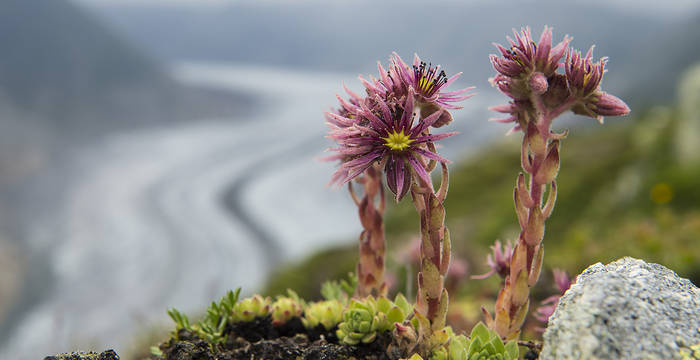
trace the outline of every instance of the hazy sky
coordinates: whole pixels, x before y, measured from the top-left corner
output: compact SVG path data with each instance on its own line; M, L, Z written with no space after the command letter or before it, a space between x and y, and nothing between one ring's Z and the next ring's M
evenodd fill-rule
M667 15L677 15L695 11L700 9L700 1L696 0L668 0L664 1L654 0L572 0L576 2L599 3L608 6ZM312 3L317 2L327 4L329 0L75 0L71 1L89 4L116 4L149 5L193 6L198 7L228 5L238 3ZM438 2L477 2L492 3L494 0L439 0ZM362 1L352 0L330 0L333 2L350 2L357 3ZM522 2L530 2L534 5L538 2L534 0L518 0ZM401 3L406 3L405 0Z

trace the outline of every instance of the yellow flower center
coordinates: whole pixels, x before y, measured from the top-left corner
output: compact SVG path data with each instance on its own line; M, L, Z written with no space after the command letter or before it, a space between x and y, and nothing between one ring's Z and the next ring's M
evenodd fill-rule
M447 77L443 69L438 74L439 67L433 67L432 64L426 64L425 62L421 62L419 66L413 66L415 79L418 79L417 87L422 96L429 97L433 96L439 89L442 86L446 83Z
M433 79L428 79L425 75L421 75L419 82L419 85L421 93L428 93L432 88L434 81Z
M401 132L392 131L386 138L382 138L385 142L386 146L395 151L402 151L408 148L414 140L412 139L401 130Z

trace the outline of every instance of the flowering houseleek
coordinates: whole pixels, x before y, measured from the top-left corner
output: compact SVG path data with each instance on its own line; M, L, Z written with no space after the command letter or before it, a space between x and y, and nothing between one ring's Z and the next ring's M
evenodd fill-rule
M491 109L509 115L495 121L516 123L512 131L520 131L524 133L521 151L521 165L528 178L522 173L517 177L514 195L515 208L521 231L510 260L509 270L497 300L494 317L483 308L488 325L505 339L513 339L518 337L529 307L529 288L537 282L542 264L544 249L542 242L545 231L545 220L551 215L556 199L557 189L556 178L560 165L559 151L560 141L566 137L566 132L559 134L551 132L552 120L568 111L596 118L602 122L602 116L626 115L630 110L623 101L600 90L600 84L605 71L606 57L595 63L592 59L592 47L584 58L578 51L568 48L571 38L567 36L559 44L552 46L552 29L546 26L538 42L533 41L529 27L515 34L515 39L508 38L511 47L497 46L501 56L491 55L491 62L497 74L490 82L511 99L508 104L497 106ZM565 56L564 73L558 73L560 61Z
M330 149L336 153L327 160L340 160L340 166L331 179L331 183L344 184L359 178L364 186L364 196L361 200L349 185L353 198L360 208L360 216L364 230L360 240L360 261L358 265L358 287L354 297L361 298L369 294L382 295L383 273L383 194L379 192L380 200L375 212L374 188L383 178L398 202L409 193L421 218L421 267L418 277L417 311L427 320L428 327L419 332L426 339L444 327L448 299L444 284L450 261L449 231L445 228L443 203L447 192L448 177L447 166L448 160L437 154L435 143L455 133L432 134L431 129L448 124L452 118L447 110L460 108L453 104L473 95L467 93L471 88L449 92L443 90L460 75L448 77L440 67L424 63L416 56L412 68L403 62L399 56L394 54L387 69L378 63L380 78L361 79L367 95L363 98L347 90L351 100L339 99L341 106L336 112L325 113L330 130L329 137L339 145ZM434 189L430 175L438 163L442 169L442 180L438 191Z

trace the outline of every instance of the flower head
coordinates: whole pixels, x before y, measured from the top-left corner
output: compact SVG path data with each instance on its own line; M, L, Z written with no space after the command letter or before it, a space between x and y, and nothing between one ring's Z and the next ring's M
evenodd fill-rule
M500 241L496 240L494 245L491 246L492 252L487 258L487 263L491 270L483 275L473 276L471 277L475 279L484 279L489 277L494 274L498 274L501 278L505 278L510 272L510 265L514 249L511 241L507 243L503 249Z
M559 290L560 294L564 294L570 287L575 280L571 279L566 271L554 267L553 272L554 281L557 289Z
M552 270L555 284L559 294L553 295L542 301L540 306L537 308L535 316L538 320L545 324L546 324L556 308L557 305L560 298L570 287L575 282L575 278L573 282L565 271L556 268ZM536 330L544 331L543 327Z
M330 150L337 152L336 158L341 160L341 165L332 178L332 182L343 184L353 179L375 163L380 162L384 167L388 186L396 196L397 201L404 197L409 190L413 174L426 183L431 183L424 159L439 161L444 163L449 161L429 149L427 145L450 136L456 133L430 134L427 130L441 115L442 111L436 112L426 118L416 120L414 113L414 102L412 96L407 96L403 104L390 104L376 94L372 100L375 107L370 108L367 101L361 102L361 110L355 119L345 118L338 114L329 113L326 115L334 121L329 123L331 130L329 137L334 140L339 146Z
M377 68L381 78L375 78L374 76L370 76L368 81L361 76L358 78L362 83L369 98L379 95L381 97L388 100L391 99L400 99L407 95L408 91L408 86L402 79L399 69L391 65L387 71L381 64L381 62L377 62Z
M441 91L455 81L462 73L458 73L448 78L445 72L440 65L434 66L423 61L415 54L412 66L410 67L402 60L398 54L394 53L391 60L393 70L400 75L402 80L406 87L411 88L419 103L423 103L430 102L445 108L452 109L458 109L462 107L450 103L458 102L470 98L474 94L461 95L473 89L472 87L449 92Z
M582 57L580 52L572 50L566 58L566 74L567 86L571 95L575 96L579 99L572 109L574 113L595 118L602 122L604 116L614 116L625 115L629 113L630 109L623 101L616 97L600 90L600 86L607 61L606 57L601 58L598 62L593 62L592 58L593 48L592 46L585 57Z
M600 85L608 58L603 58L596 62L592 60L593 46L585 56L568 46L572 39L569 35L556 45L552 47L552 29L545 26L538 42L534 42L529 28L521 29L520 33L514 30L515 39L508 37L510 48L495 44L501 55L490 55L491 63L498 74L490 79L490 83L513 100L509 104L493 107L492 110L507 114L506 118L490 119L505 123L512 122L516 124L510 132L522 130L529 121L536 121L543 131L551 121L565 111L571 110L575 113L596 118L601 122L603 116L626 115L630 110L622 100L600 90ZM558 62L566 55L563 74L557 73L562 64ZM550 133L542 135L549 137Z
M572 38L567 35L563 40L553 47L552 42L552 28L545 26L538 42L534 43L529 26L518 32L513 30L515 39L507 37L511 47L507 48L499 44L493 44L498 48L500 55L491 55L490 59L493 67L497 71L497 75L490 79L491 84L513 100L510 104L491 108L496 111L509 114L508 118L498 119L491 119L500 122L515 122L515 127L510 131L519 131L528 119L527 115L532 109L531 94L544 95L558 91L552 87L557 83L556 72L560 65L559 62L564 55Z
M448 78L446 72L442 69L440 65L434 66L430 63L423 62L415 53L413 63L410 67L402 60L398 54L394 53L391 58L391 67L389 73L392 78L397 76L400 79L404 89L410 89L410 93L415 97L417 106L420 108L422 117L426 117L437 111L445 109L459 109L463 107L452 104L472 97L475 94L465 94L475 87L466 88L449 92L443 90L457 79L462 73L458 73ZM441 116L432 126L437 128L445 125L453 121L450 112L444 111Z
M567 47L572 38L565 36L563 41L552 48L552 28L545 26L538 43L533 42L529 26L523 29L519 33L514 30L515 40L507 36L507 38L511 45L509 49L498 44L494 44L500 52L502 57L495 55L490 56L491 62L494 68L501 74L507 77L514 78L524 78L528 77L535 72L539 72L548 77L555 73L559 65L558 63L565 53Z
M398 201L406 195L414 180L430 184L429 170L433 168L431 161L447 163L446 159L436 154L434 143L456 133L431 134L429 129L442 126L452 121L452 116L447 110L461 108L453 103L472 97L467 93L471 88L448 92L443 90L459 77L461 73L448 78L442 67L424 63L415 54L412 68L407 64L394 52L386 69L378 62L379 77L359 78L365 88L366 96L362 97L345 88L349 96L348 101L338 96L340 108L325 114L327 124L330 128L329 137L339 145L330 149L334 154L322 160L340 160L341 165L332 177L331 182L340 185L352 180L375 163L384 169L388 186Z
M592 55L594 47L592 46L585 57L581 57L581 52L573 49L567 54L565 67L566 73L567 84L571 93L581 97L585 97L597 90L604 74L605 70L605 66L608 60L607 57L603 57L597 62L592 62Z

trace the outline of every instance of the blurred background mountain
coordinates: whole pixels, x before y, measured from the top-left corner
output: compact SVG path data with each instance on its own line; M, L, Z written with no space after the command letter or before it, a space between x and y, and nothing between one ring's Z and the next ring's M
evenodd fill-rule
M553 26L555 42L568 33L574 36L573 46L584 51L595 43L595 57L610 57L603 88L629 102L634 114L598 129L592 120L568 119L567 126L575 126L560 185L563 192L547 236L562 240L551 247L547 266L559 266L573 272L613 254L629 254L664 263L698 282L697 235L697 167L692 143L699 121L690 109L698 98L687 71L700 60L700 3L682 0L666 3L651 1L439 1L435 2L174 0L5 0L0 3L0 358L37 358L50 352L88 346L125 348L138 330L165 320L164 309L174 305L193 312L229 288L243 284L250 293L273 270L289 273L268 286L269 293L294 283L314 297L318 281L344 274L354 264L355 211L343 192L323 188L334 166L312 161L325 147L321 112L333 106L342 81L358 91L354 75L376 73L376 60L385 61L393 50L409 61L414 52L452 72L464 71L458 86L477 85L479 94L455 115L460 138L447 143L444 152L457 161L448 211L452 230L463 240L461 253L478 273L487 247L495 238L507 238L514 222L508 198L518 164L511 137L504 146L500 136L506 129L484 122L491 115L485 108L505 101L486 82L493 73L486 55L495 52L492 42L504 43L512 28L529 25L537 37L545 24ZM409 241L411 230L399 226L411 219L405 205L390 209L388 229L395 244ZM648 191L662 183L674 191L673 201L655 204ZM684 84L682 107L675 91ZM638 242L599 240L637 238ZM461 189L490 189L476 194ZM305 256L326 249L307 262Z
M596 43L596 55L610 57L610 72L605 85L612 91L629 91L632 98L644 97L664 101L670 100L678 77L700 54L700 50L694 46L700 35L700 15L692 12L673 16L656 11L646 12L639 9L643 2L634 7L606 8L595 2L524 1L516 2L470 2L442 1L437 4L422 2L313 2L285 3L272 1L259 3L243 2L234 6L208 7L154 7L114 5L108 2L96 11L135 44L166 61L184 60L246 62L279 66L291 66L320 71L325 70L367 72L369 65L395 51L409 59L414 52L429 55L449 69L462 69L464 82L485 88L485 80L493 74L486 54L495 52L492 42L503 42L508 30L528 24L537 34L545 24L553 26L557 35L573 34L575 46L584 50Z
M0 61L0 80L3 103L27 114L52 119L43 121L51 126L51 131L93 131L98 127L115 128L150 122L179 120L193 117L201 110L213 113L210 106L216 102L174 82L168 75L163 63L125 40L88 11L66 1L34 0L28 1L8 0L3 2L0 14L0 43L4 53Z

